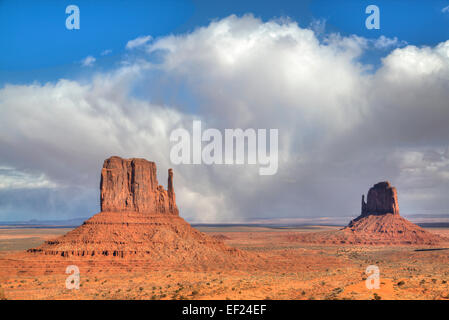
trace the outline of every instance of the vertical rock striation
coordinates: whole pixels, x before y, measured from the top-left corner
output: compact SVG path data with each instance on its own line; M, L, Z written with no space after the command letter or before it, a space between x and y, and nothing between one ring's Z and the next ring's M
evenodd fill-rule
M173 187L173 171L169 168L168 175L168 190L166 190L158 183L155 163L142 159L124 159L114 156L105 160L103 166L101 173L100 193L101 211L106 212L113 212L134 211L144 213L158 213L179 215L175 200L175 195Z

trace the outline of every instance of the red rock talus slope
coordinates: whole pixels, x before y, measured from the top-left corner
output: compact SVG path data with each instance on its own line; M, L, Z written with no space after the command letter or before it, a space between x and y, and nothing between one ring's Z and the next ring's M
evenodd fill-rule
M101 175L101 205L102 211L88 220L81 226L61 237L47 242L38 248L28 250L29 254L39 256L55 256L73 259L109 260L132 259L145 259L150 263L173 265L186 263L190 264L235 262L246 257L245 253L227 246L220 240L208 236L194 229L178 215L173 186L173 173L171 168L168 173L168 191L159 185L157 180L155 163L142 159L122 159L118 157L112 157L105 160Z
M384 245L395 244L404 245L408 244L431 245L439 244L440 242L449 240L427 231L400 216L396 188L392 187L389 182L380 182L372 187L368 193L367 202L362 198L362 206L361 215L349 223L347 227L337 231L305 234L301 235L290 235L288 236L291 241L297 241L321 244L363 244Z
M101 212L88 220L81 226L61 237L47 242L39 248L28 250L34 253L48 255L54 255L71 258L102 259L143 258L155 263L177 264L182 263L194 263L198 261L206 261L221 263L232 257L239 257L243 255L240 251L226 246L223 242L208 236L194 229L180 217L166 216L159 214L143 214L136 212Z

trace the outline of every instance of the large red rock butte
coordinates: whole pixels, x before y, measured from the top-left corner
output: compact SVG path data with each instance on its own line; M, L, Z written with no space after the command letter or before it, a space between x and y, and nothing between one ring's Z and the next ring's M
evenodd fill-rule
M175 197L172 168L168 170L168 187L166 191L157 181L156 163L141 159L124 159L115 156L105 160L101 173L100 194L101 212L84 222L84 224L61 237L48 241L38 248L28 250L29 253L36 255L68 257L74 259L106 260L111 259L115 260L124 258L146 260L145 264L162 265L217 265L241 263L247 255L239 250L226 246L221 240L206 235L193 228L183 219L179 215Z

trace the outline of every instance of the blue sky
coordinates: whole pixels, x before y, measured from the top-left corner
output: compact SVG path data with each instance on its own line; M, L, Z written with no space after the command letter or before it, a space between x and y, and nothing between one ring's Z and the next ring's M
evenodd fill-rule
M356 0L330 1L321 0L315 1L288 0L266 1L211 1L205 0L131 1L62 1L2 0L0 4L0 84L8 83L21 83L54 81L60 78L69 78L78 74L81 60L90 55L97 59L96 68L114 68L128 41L142 35L150 35L155 38L170 34L180 34L192 31L199 26L207 26L211 20L223 18L231 14L243 15L250 12L266 21L274 18L289 17L298 22L301 27L307 27L315 20L325 19L326 23L326 32L337 32L345 36L354 34L368 38L376 38L382 35L416 45L434 45L449 38L449 13L443 13L442 9L449 5L449 1L417 1L413 0L361 1ZM381 18L381 30L369 30L365 28L365 7L370 4L375 4L380 8ZM65 29L66 5L76 4L80 9L81 30L69 30ZM385 56L386 52L368 52L363 58L375 65L380 63L379 57ZM110 50L110 54L102 56L105 50Z

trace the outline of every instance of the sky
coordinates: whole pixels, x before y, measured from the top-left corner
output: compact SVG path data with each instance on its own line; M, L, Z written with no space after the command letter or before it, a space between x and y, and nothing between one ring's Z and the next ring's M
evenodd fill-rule
M449 28L449 1L221 1L52 1L0 0L0 221L47 220L87 217L99 212L99 176L103 160L112 155L146 158L157 163L160 184L165 185L167 168L174 167L177 200L181 215L191 222L215 223L314 217L355 217L360 213L360 197L376 182L388 180L398 188L401 213L436 215L449 211ZM221 130L228 128L279 129L279 169L275 176L260 176L255 165L173 165L170 160L170 133L177 128L192 129L192 120L201 120L204 126ZM366 29L366 6L373 4L380 9L380 29ZM80 29L66 29L66 8L74 4L80 9Z

